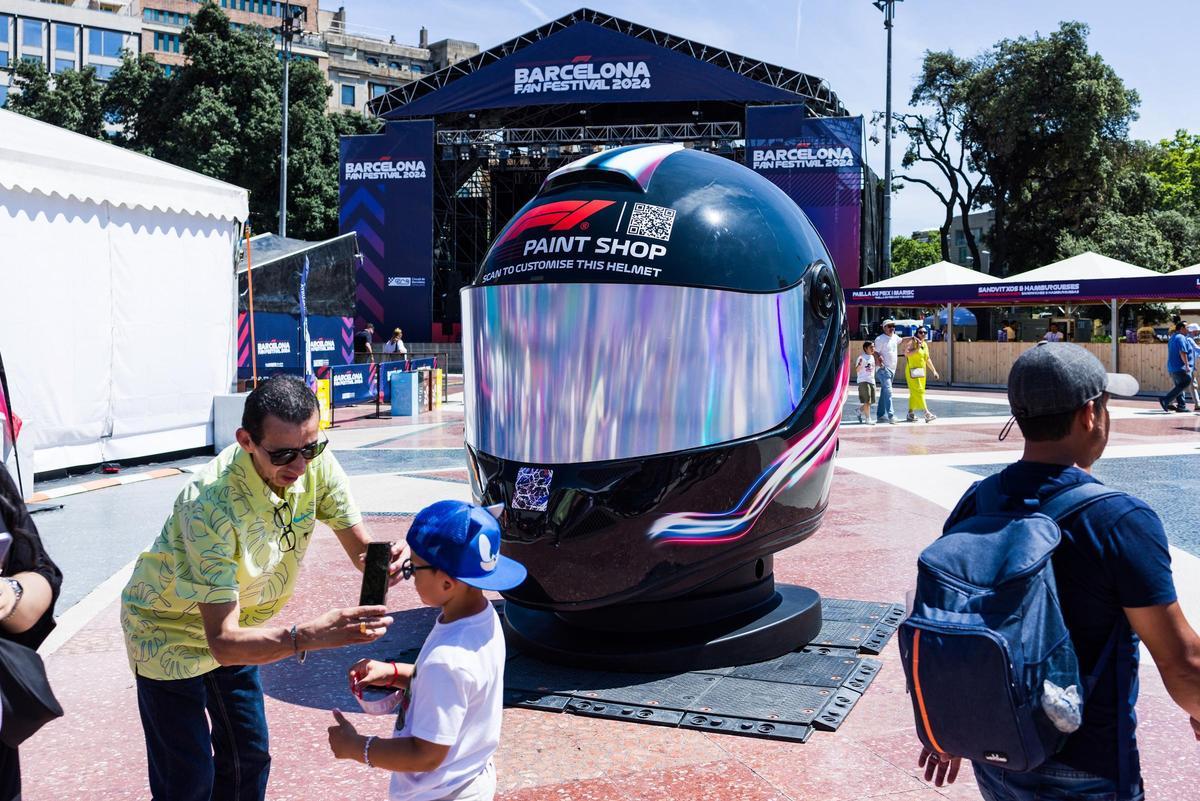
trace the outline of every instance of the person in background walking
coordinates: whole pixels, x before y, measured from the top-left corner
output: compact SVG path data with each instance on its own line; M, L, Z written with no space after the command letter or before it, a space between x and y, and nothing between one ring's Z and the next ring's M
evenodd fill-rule
M925 423L937 418L929 409L925 398L926 373L931 372L934 378L941 379L932 363L927 342L928 330L923 326L917 329L915 337L907 341L905 350L906 358L906 379L910 395L907 422L916 422L916 411L923 411Z
M1047 342L1063 342L1063 336L1056 323L1050 323L1048 332L1043 336L1043 340Z
M372 346L374 335L374 325L368 322L361 331L355 334L354 339L355 363L374 363L374 356Z
M1169 412L1173 405L1176 412L1187 412L1183 399L1183 394L1192 382L1193 343L1185 336L1186 324L1177 321L1174 325L1174 332L1168 342L1168 355L1166 368L1174 384L1174 388L1158 400L1163 412Z
M407 348L402 337L404 332L399 328L395 328L392 337L384 344L382 349L384 354L393 354L398 355L401 359L407 358Z
M871 419L870 411L875 399L875 383L876 361L873 342L867 341L862 344L863 353L858 356L856 362L856 377L860 407L858 418L858 422L873 425L877 422Z
M873 347L880 389L876 417L877 421L887 420L890 425L896 423L892 397L893 383L898 360L898 350L901 339L895 332L895 320L887 319L882 324L883 333L876 338Z
M1200 324L1192 323L1186 325L1186 335L1192 345L1192 364L1193 368L1191 376L1192 380L1192 389L1195 413L1200 414L1200 385L1197 381L1196 360L1196 356L1200 354Z

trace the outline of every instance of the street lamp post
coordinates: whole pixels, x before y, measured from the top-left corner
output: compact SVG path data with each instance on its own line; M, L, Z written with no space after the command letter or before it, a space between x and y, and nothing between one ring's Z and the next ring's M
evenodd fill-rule
M289 66L293 40L300 29L300 19L304 13L303 7L284 2L282 6L281 17L281 25L271 29L281 37L283 68L281 152L280 156L279 231L279 237L286 237L288 140Z
M873 5L884 13L884 23L887 35L886 98L885 123L885 166L883 208L883 229L882 233L883 243L883 278L891 277L891 201L892 181L891 158L892 120L892 29L896 3L903 0L873 0Z

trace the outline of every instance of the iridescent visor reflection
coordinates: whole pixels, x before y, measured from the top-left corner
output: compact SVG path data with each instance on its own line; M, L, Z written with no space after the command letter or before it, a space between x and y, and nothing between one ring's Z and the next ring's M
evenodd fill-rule
M663 454L740 439L776 427L799 405L804 391L803 338L803 284L781 293L750 293L686 287L593 283L544 283L467 288L462 294L467 443L489 455L527 464L576 464Z

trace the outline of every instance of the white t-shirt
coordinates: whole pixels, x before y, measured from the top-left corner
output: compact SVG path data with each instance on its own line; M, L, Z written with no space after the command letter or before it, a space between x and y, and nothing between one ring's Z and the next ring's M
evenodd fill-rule
M873 355L869 355L864 352L859 355L856 361L856 379L858 383L874 383L875 377L875 361Z
M1064 339L1062 333L1057 331L1049 331L1044 335L1043 339L1048 342L1060 342Z
M403 340L394 341L389 339L383 346L383 353L390 354L395 353L403 355L407 355L407 349L403 341Z
M498 746L502 718L503 678L506 649L499 619L490 602L486 609L477 614L446 624L438 621L425 641L415 664L415 673L410 689L411 700L403 725L395 737L413 737L451 747L443 763L436 770L415 773L397 772L392 774L388 797L393 801L430 801L451 795L478 776L486 767Z
M874 342L874 346L875 352L879 355L883 362L882 366L886 369L894 373L897 367L898 357L898 349L901 337L894 333L890 336L885 333L878 336Z

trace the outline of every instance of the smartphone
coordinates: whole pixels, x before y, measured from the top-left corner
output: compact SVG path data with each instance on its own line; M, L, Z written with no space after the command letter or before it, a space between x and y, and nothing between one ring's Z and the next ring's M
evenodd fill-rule
M368 544L366 554L359 600L360 606L385 604L389 581L388 570L391 558L391 542L373 542Z

